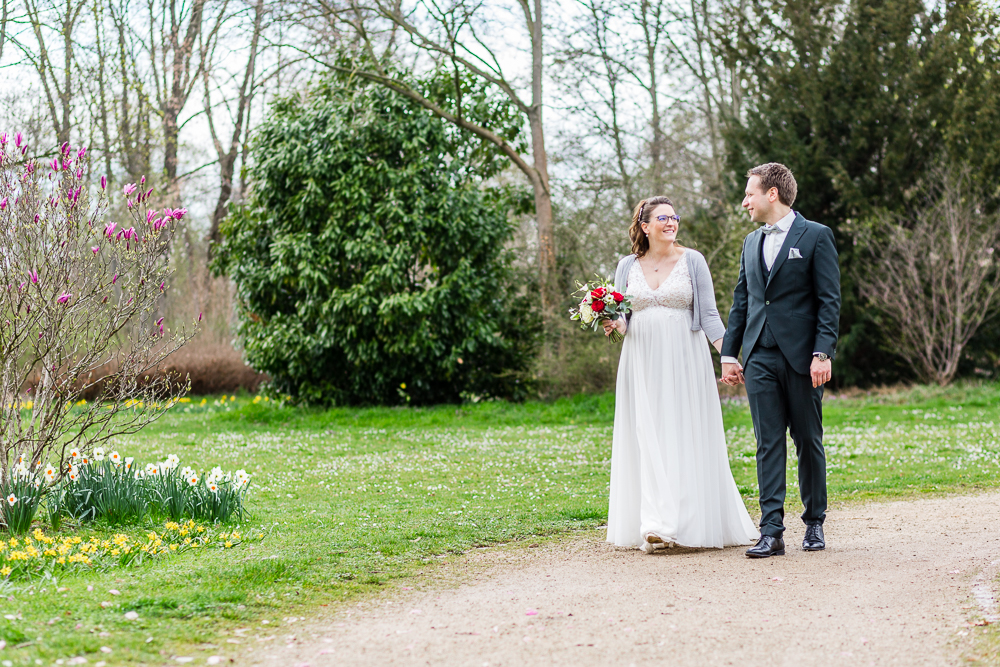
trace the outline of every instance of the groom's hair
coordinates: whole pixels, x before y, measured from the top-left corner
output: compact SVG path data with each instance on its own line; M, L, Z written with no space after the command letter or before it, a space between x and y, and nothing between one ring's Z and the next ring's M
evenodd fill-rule
M755 175L759 177L762 190L765 194L772 188L777 188L779 201L789 207L793 205L797 195L797 183L790 169L783 164L771 162L753 167L747 173L747 178Z

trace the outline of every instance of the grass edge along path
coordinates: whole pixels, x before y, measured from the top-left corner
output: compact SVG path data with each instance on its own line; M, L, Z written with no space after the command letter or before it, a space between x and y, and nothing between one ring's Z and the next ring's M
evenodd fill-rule
M440 572L439 563L476 547L540 540L596 528L604 522L614 396L606 394L541 403L392 408L312 410L276 406L246 397L189 404L120 444L145 461L173 454L205 466L244 467L253 475L250 525L267 533L264 539L233 550L187 555L134 568L112 569L5 584L0 593L0 635L7 644L0 658L16 664L69 664L74 657L111 664L161 664L180 655L205 664L207 657L239 655L234 630L245 627L269 631L277 639L294 631L298 619L363 599L405 580ZM1000 386L980 383L947 389L923 388L892 394L828 400L825 404L833 504L965 492L996 487L1000 465ZM751 425L745 405L734 401L724 408L734 475L752 512L756 511ZM789 478L789 519L795 518L794 466Z

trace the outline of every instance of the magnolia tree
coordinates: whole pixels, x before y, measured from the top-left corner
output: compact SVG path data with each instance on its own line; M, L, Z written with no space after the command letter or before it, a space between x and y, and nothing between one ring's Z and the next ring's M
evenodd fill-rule
M71 471L70 451L86 451L116 436L135 432L161 415L189 386L188 380L157 373L156 367L198 332L198 321L180 331L167 331L158 309L168 287L170 272L165 257L171 238L186 210L156 209L151 206L152 188L145 188L145 178L123 187L125 222L110 220L106 176L89 192L83 177L88 173L86 150L64 144L50 163L27 158L22 136L0 134L0 461L2 480L34 475L51 463L60 477Z

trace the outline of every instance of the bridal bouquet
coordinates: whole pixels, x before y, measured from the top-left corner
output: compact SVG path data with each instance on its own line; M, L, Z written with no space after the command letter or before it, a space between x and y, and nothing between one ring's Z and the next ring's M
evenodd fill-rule
M570 319L581 322L581 328L596 330L600 327L603 320L610 320L614 321L626 315L631 309L629 298L614 290L614 285L601 279L595 282L579 285L579 289L573 294L582 294L582 298L577 307L570 309ZM609 337L612 342L620 342L624 338L617 330L613 330Z

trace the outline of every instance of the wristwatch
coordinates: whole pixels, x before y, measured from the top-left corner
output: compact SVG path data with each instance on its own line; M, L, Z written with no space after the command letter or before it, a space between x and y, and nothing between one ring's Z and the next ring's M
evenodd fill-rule
M818 352L813 354L813 356L820 361L826 361L831 358L830 357L830 356L824 353Z

